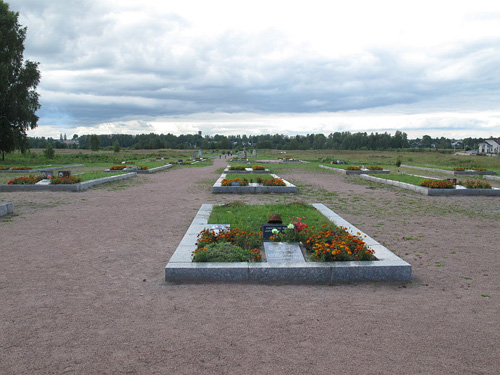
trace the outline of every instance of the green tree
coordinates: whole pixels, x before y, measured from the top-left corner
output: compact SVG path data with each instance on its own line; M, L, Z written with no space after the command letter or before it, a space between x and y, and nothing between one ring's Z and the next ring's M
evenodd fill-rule
M4 160L5 154L17 149L23 152L30 148L26 132L30 129L34 129L37 125L38 117L34 114L40 107L38 94L35 90L40 80L40 73L38 69L38 63L32 62L28 60L24 62L24 41L26 37L26 27L22 28L18 22L18 13L9 10L8 4L0 0L0 151Z
M90 135L90 141L89 139L90 145L90 149L93 151L98 151L100 146L100 141L99 137L95 134L91 134L93 135Z
M51 143L47 142L47 145L44 151L43 152L46 158L49 159L53 159L55 155L55 151L54 148Z
M120 145L118 141L114 141L113 144L113 150L115 153L119 153L120 151Z

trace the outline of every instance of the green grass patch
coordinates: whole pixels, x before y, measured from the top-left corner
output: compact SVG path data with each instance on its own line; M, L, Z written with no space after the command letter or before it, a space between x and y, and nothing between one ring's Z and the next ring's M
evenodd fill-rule
M310 226L314 226L318 227L324 224L332 224L327 218L312 206L308 204L300 202L296 202L288 204L275 204L249 205L238 202L234 202L224 205L218 205L214 206L208 222L210 224L227 224L245 231L259 231L262 224L267 223L269 216L274 213L279 213L283 221L283 224L287 225L296 220L291 218L294 216L304 218L302 220Z
M262 179L260 180L266 179L270 179L275 178L270 175L271 174L259 173L256 174L252 173L227 173L225 178L228 179L234 179L238 178L243 180L244 179L249 180L247 181L253 182L251 181L252 179L254 183L258 179Z
M424 178L412 175L404 174L392 174L390 175L384 175L383 179L387 179L402 182L411 184L419 186L426 179ZM376 178L377 177L381 178L377 174Z

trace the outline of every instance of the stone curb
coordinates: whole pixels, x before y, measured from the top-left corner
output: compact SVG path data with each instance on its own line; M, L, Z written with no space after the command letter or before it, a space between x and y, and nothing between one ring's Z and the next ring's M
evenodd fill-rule
M359 232L369 247L374 250L378 261L318 262L297 262L267 263L269 262L254 263L191 263L191 254L194 249L198 233L205 228L213 206L209 204L203 204L181 242L165 267L165 281L170 282L207 282L224 281L228 282L291 283L321 283L326 284L338 282L371 281L410 281L413 267L373 239L369 237L346 221L322 204L313 204L313 206L321 212L336 225L344 227L351 233L355 235Z
M241 194L255 194L278 193L297 193L297 189L295 185L292 184L285 180L283 180L287 186L222 186L222 180L227 176L224 172L212 187L212 193L218 193ZM270 175L275 178L281 178L274 174Z
M130 178L137 176L137 172L131 172L126 174L118 175L91 180L75 184L71 184L63 185L65 184L55 185L0 185L0 192L30 191L61 191L78 192L86 190L94 186L125 179Z
M372 176L367 175L363 175L361 178L378 183L396 186L405 189L414 191L420 194L431 196L500 196L500 189L434 189L418 186L411 184L398 181L390 180Z
M0 216L4 216L13 213L13 203L11 202L3 202L5 203L0 203Z

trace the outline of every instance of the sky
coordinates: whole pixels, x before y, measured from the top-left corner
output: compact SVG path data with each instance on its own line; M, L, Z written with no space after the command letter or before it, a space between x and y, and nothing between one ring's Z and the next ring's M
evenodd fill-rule
M19 12L19 23L27 28L24 58L38 63L42 78L37 90L42 107L37 113L40 118L37 128L28 132L29 136L57 137L61 134L127 134L154 133L190 134L202 131L203 135L328 134L338 131L392 133L398 130L407 133L410 139L425 136L455 138L500 136L500 1L424 0L277 1L107 0L6 0L11 10Z

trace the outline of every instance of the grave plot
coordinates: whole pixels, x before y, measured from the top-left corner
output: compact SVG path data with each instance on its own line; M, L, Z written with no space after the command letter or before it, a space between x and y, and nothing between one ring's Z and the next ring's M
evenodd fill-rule
M25 191L70 191L77 192L86 190L94 186L130 178L137 176L137 172L124 173L124 174L100 178L83 181L80 177L71 175L70 171L60 171L56 173L47 170L38 175L21 176L8 181L7 184L0 184L0 192Z
M485 176L490 176L498 174L494 171L489 171L484 168L475 167L467 168L457 167L452 170L426 167L415 166L402 164L401 167L428 171L459 176L472 176L476 175Z
M361 166L356 166L338 165L334 167L331 166L319 165L320 168L328 169L340 174L349 175L353 175L376 174L390 174L390 170L385 170L381 167L377 166L367 166L369 167Z
M263 261L210 262L193 262L193 252L197 247L196 243L207 239L199 238L199 234L214 225L207 223L213 208L212 204L203 204L184 237L166 266L165 271L165 280L173 282L209 282L216 281L239 282L248 281L252 282L317 283L327 283L361 281L407 281L411 279L412 268L410 264L398 257L386 248L363 233L322 204L311 205L322 213L328 220L337 226L345 228L347 232L353 236L359 236L377 260L363 261L309 261L308 256L304 257L303 252L298 244L293 242L264 242L264 252ZM220 224L220 228L228 228L227 224Z
M269 174L269 178L265 175L253 177L247 176L239 176L235 178L229 174L223 173L213 186L212 189L212 193L241 194L254 194L277 193L296 193L297 189L296 186L274 174Z
M367 175L363 175L361 178L374 182L391 185L416 192L424 195L435 196L500 196L500 189L491 187L488 183L482 181L472 180L466 180L462 181L452 178L445 180L441 180L430 178L426 178L419 176L413 176L415 180L410 183L408 182L398 181L396 176L393 176L393 179L383 178Z

